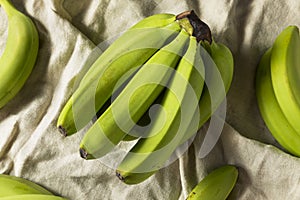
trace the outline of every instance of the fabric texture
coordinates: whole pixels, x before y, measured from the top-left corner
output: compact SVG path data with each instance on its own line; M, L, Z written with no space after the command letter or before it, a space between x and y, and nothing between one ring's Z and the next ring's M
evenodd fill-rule
M270 47L279 33L288 25L300 25L300 0L270 0L260 1L216 0L205 1L195 0L142 0L98 0L84 1L62 0L30 0L22 1L12 0L13 4L21 11L32 18L39 32L40 44L37 62L31 75L23 88L15 98L0 111L0 172L22 177L38 183L56 194L74 200L98 200L102 199L113 200L153 199L183 200L195 185L212 170L222 165L229 164L237 166L239 170L239 177L236 185L229 198L241 200L253 199L260 200L270 199L275 200L300 200L300 159L285 153L269 132L262 119L257 106L255 94L255 71L261 55ZM62 137L56 127L57 118L62 108L72 93L76 77L85 72L93 61L107 46L111 38L115 37L143 18L158 13L169 13L178 14L193 9L201 19L210 26L214 39L218 42L226 44L232 51L235 63L235 70L232 85L227 97L227 111L226 122L220 138L211 152L203 158L199 158L199 150L209 123L202 128L189 148L181 157L170 165L160 170L152 177L138 185L125 185L115 175L115 170L99 160L86 161L79 156L79 143L88 127L67 138ZM4 50L7 34L7 17L0 7L0 53Z

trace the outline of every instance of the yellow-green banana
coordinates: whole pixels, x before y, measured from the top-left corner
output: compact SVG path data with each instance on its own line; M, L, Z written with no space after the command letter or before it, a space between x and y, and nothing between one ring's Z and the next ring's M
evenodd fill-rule
M123 181L128 184L136 184L143 181L153 174L162 167L177 147L179 144L190 123L193 120L199 121L199 117L198 102L199 101L204 83L205 72L200 53L201 49L197 44L196 38L190 35L189 46L186 52L180 61L168 87L168 89L164 94L162 101L162 108L153 119L154 123L145 138L140 138L139 140L125 157L117 169L117 176ZM198 126L193 126L194 132L198 129ZM196 110L198 116L193 116Z
M25 83L29 76L34 66L37 57L39 42L38 33L34 24L31 19L20 12L15 8L9 0L0 0L0 4L4 9L8 17L8 34L6 46L4 51L0 59L0 74L1 78L0 85L0 109L4 106L18 93Z
M232 81L234 68L232 52L224 45L213 41L210 45L205 41L200 43L205 47L205 51L201 45L202 50L200 52L205 68L205 84L200 98L199 105L200 117L199 121L192 120L184 134L178 146L185 142L194 135L199 128L207 121L226 97L226 94L230 87ZM117 170L117 176L127 184L135 184L140 182L152 175L155 171L148 170L152 167L157 168L161 167L168 158L166 157L160 157L154 152L151 154L144 154L140 153L140 158L145 157L150 160L149 158L154 158L154 155L158 156L157 161L162 165L158 166L149 165L149 162L139 163L137 158L136 164L133 158L135 154L129 155L121 163ZM146 138L144 142L151 146L151 144L145 141L151 142L151 138ZM196 111L193 116L193 119L197 119L199 113ZM142 172L143 167L149 171ZM197 127L195 131L195 126Z
M12 176L10 175L0 174L0 197L11 196L25 194L37 194L52 195L52 193L40 186L30 181L23 178Z
M130 29L147 28L157 28L166 26L172 23L176 20L176 16L174 14L166 13L159 13L145 18L140 21L136 24L131 27Z
M160 93L160 94L158 97L144 114L139 120L135 126L131 129L129 133L128 132L122 140L125 141L130 141L135 140L142 137L147 137L147 132L151 127L152 126L151 119L155 116L158 109L155 109L155 106L160 105L162 101L164 95L164 91Z
M278 36L273 44L270 59L271 77L275 95L281 109L285 116L289 122L298 133L300 133L300 66L300 40L299 31L296 26L287 26Z
M238 170L233 166L227 165L216 169L207 175L203 180L198 183L190 193L186 199L187 200L226 200L236 183L238 176Z
M208 74L208 78L206 80L206 84L211 86L206 86L204 90L199 103L200 115L199 128L209 119L211 115L218 107L226 97L226 94L229 90L232 82L234 70L234 62L232 54L229 48L223 44L212 41L211 45L203 45L206 49L210 56L203 54L203 61L205 62L206 70ZM219 85L223 85L222 87ZM214 95L211 94L214 93Z
M229 48L224 45L220 43L217 43L213 40L211 44L205 43L201 43L207 51L201 51L202 53L201 55L204 63L205 69L205 83L203 91L199 102L200 118L198 125L199 130L203 125L211 116L216 110L224 100L229 89L232 81L234 69L234 65L233 58L232 54ZM188 129L183 138L182 143L186 142L190 138L196 133Z
M138 68L142 65L160 48L174 38L180 32L180 25L177 23L175 15L169 14L157 14L144 19L139 22L127 31L108 47L98 59L94 63L82 79L78 87L66 104L60 114L57 123L59 130L65 135L70 135L82 128L95 116L97 112L111 96L118 82L127 74L136 72Z
M26 194L22 195L12 196L4 197L0 197L0 200L67 200L67 199L57 196L49 195L33 194Z
M173 70L178 63L185 50L189 36L183 28L176 38L157 52L143 65L112 103L110 107L101 115L97 121L87 132L81 142L80 147L80 153L82 157L89 159L97 158L101 157L112 150L134 126L162 91L167 84L172 74Z
M257 70L256 75L256 95L259 108L262 117L271 133L278 142L283 147L288 151L293 154L300 157L300 132L296 132L296 131L291 125L285 116L281 109L274 93L271 77L270 59L272 51L272 47L266 51L262 57Z

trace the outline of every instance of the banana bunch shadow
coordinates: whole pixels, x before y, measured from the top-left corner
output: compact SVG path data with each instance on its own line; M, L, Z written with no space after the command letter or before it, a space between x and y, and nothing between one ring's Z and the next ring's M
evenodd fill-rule
M198 18L194 11L187 11L178 15L168 14L156 14L141 20L115 40L95 61L82 77L73 94L63 108L58 118L57 127L64 136L72 135L83 128L94 119L94 123L85 134L80 144L80 156L86 159L101 159L101 163L110 154L116 158L111 167L116 168L116 174L118 178L127 184L137 184L147 179L158 170L178 158L178 148L182 151L188 147L186 142L195 135L204 123L210 119L215 112L219 110L218 116L225 119L226 113L226 95L232 82L233 72L233 58L230 50L224 45L214 41L208 26ZM119 144L126 141L135 142L129 150L120 149ZM210 141L205 152L209 151L215 143ZM209 138L216 142L219 137ZM216 127L223 126L212 123Z

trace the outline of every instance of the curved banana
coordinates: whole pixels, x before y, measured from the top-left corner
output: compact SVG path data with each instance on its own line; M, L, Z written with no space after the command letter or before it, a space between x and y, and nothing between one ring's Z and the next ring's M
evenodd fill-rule
M0 174L0 197L9 196L19 195L24 194L39 194L52 195L52 193L42 187L38 185L33 182L27 180L23 178L13 176L2 174Z
M157 14L144 19L139 22L127 31L109 46L91 67L80 82L80 84L66 104L60 114L57 122L57 126L62 134L66 136L74 133L78 130L82 128L95 116L97 112L111 96L117 83L125 74L130 72L133 73L150 58L153 54L170 40L172 40L180 32L180 27L176 20L175 15L167 14Z
M160 13L158 14L152 15L143 19L136 24L131 27L130 29L147 28L158 28L166 26L176 21L176 17L174 14L166 13Z
M227 165L216 169L210 173L202 180L198 183L190 193L186 199L187 200L226 200L236 183L238 176L238 170L233 166Z
M198 48L197 42L195 36L190 36L189 46L186 52L180 61L170 83L167 87L169 88L164 94L162 102L162 108L158 113L154 120L153 124L146 138L141 138L127 154L118 167L116 174L121 180L128 184L136 184L143 181L153 174L163 166L165 162L169 158L180 142L191 120L199 121L199 109L198 112L198 116L194 117L193 116L198 107L198 101L199 101L204 83L204 66L200 54L201 48ZM194 131L196 131L198 127L194 126Z
M300 70L299 66L300 60L300 40L299 31L296 26L289 26L282 31L276 39L273 45L270 59L271 77L275 95L278 102L282 111L287 119L296 131L300 134Z
M17 10L15 8L9 0L0 0L0 4L4 9L8 17L8 34L6 46L4 51L0 59L0 103L0 109L4 106L18 93L25 83L29 76L34 66L37 57L39 42L38 33L34 24L31 19L23 14Z
M256 95L259 108L262 117L267 126L271 133L278 142L283 147L291 153L297 156L300 156L300 133L295 130L291 125L285 116L280 107L274 93L271 77L270 60L271 53L272 49L267 50L261 59L256 74Z
M157 105L160 105L164 96L164 91L159 94L159 95L154 101L152 104L143 115L139 120L135 126L128 132L122 140L125 141L132 141L142 137L146 137L147 132L151 127L152 126L151 121L153 120L151 120L156 114L157 109L155 109L156 104Z
M203 125L207 121L220 105L223 101L231 85L232 80L234 71L234 66L233 57L230 49L221 43L217 43L213 40L211 44L205 43L201 43L207 51L201 51L202 60L203 60L205 68L205 83L203 91L199 102L200 118L198 125L199 130ZM190 138L196 133L192 130L188 129L183 138L182 143L186 142Z
M32 194L23 194L25 195L20 195L4 197L0 197L0 200L68 200L66 199L58 196L48 195Z
M190 138L197 132L193 127L197 126L196 130L200 129L205 122L209 119L212 114L218 107L226 97L226 93L227 93L230 87L232 81L234 68L232 52L225 45L212 41L211 45L205 41L201 43L207 51L204 50L200 51L201 56L205 67L205 83L201 97L199 103L200 118L198 122L195 123L195 120L191 121L178 146L184 143ZM133 171L127 170L123 170L130 167L135 166L134 164L128 164L124 161L120 165L117 170L117 176L126 183L131 184L135 184L140 182L152 175L156 171L142 173L141 171L142 167L139 168L139 173L133 173L138 171L136 167ZM160 163L163 164L168 158L161 158ZM147 162L140 164L146 168L143 169L147 169ZM193 119L197 119L197 112L194 112ZM157 155L154 152L153 155ZM133 157L132 155L127 157ZM148 166L151 166L148 162ZM125 168L122 170L121 167ZM154 166L157 168L159 166ZM134 163L133 161L130 162Z
M169 80L172 74L172 69L174 69L179 61L186 47L185 47L189 37L187 33L182 29L177 37L172 41L162 48L149 59L134 76L113 102L109 108L103 113L97 121L87 132L83 138L80 145L80 153L83 158L90 159L101 157L112 150L124 137L133 128L136 123L160 94Z
M205 76L205 84L210 86L205 86L203 91L199 102L200 118L199 122L195 123L193 119L184 134L180 144L184 143L187 140L194 135L196 131L192 128L196 123L197 127L197 130L209 119L211 115L218 107L224 99L230 87L232 81L234 64L233 66L233 57L230 50L224 45L216 43L213 41L211 45L207 44L203 45L207 49L209 53L205 51L200 51L202 59L204 63L206 75ZM156 171L148 172L148 171L141 173L142 169L148 169L147 166L152 166L148 162L140 163L134 159L128 159L135 156L132 155L127 157L129 158L124 157L129 161L122 161L121 165L117 168L117 176L126 183L131 184L135 184L140 182L152 175ZM156 159L162 164L167 160L167 157L159 156L152 152L150 155L142 153L140 157L147 157L147 159L154 158L154 156L151 155L155 155L159 158ZM151 137L144 140L146 141L150 141ZM197 118L196 111L193 118ZM154 166L154 167L158 168L162 166ZM127 170L130 168L131 166L131 170ZM140 173L133 173L138 172Z

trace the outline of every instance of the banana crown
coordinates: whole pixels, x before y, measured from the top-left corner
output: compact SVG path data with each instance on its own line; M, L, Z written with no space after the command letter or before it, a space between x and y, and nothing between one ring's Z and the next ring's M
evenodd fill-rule
M211 45L212 39L211 32L209 26L205 23L199 19L199 18L193 10L189 11L186 11L176 16L176 19L179 23L183 29L185 29L188 33L196 38L198 42L207 40Z

